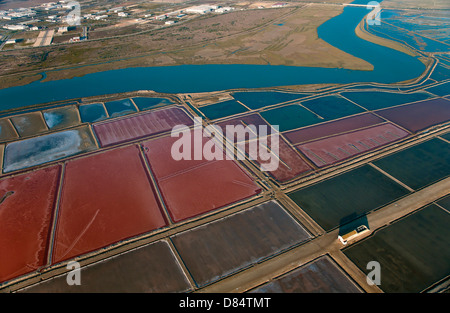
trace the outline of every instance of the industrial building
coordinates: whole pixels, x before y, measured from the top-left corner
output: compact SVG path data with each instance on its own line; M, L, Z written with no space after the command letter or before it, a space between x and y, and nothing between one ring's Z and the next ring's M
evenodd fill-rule
M196 6L187 8L185 11L187 13L200 14L204 14L209 13L219 8L219 6L211 5L199 5L201 6Z

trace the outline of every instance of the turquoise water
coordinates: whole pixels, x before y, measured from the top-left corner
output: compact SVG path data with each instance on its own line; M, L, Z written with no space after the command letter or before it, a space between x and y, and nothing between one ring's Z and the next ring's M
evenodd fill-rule
M90 74L80 77L64 80L44 82L36 82L23 86L13 87L0 90L0 110L4 110L42 103L98 95L150 89L158 92L175 93L202 92L242 88L255 88L294 85L302 84L367 82L392 83L415 78L421 75L426 68L418 59L389 48L384 47L368 42L357 37L354 30L357 25L369 11L363 7L346 7L342 14L326 22L318 28L319 37L336 47L371 63L374 67L374 71L360 71L337 68L326 68L260 65L244 65L240 64L224 65L188 65L157 67L143 67L114 70Z
M364 109L363 109L349 101L339 96L332 95L318 98L313 100L309 100L301 103L306 107L320 116L326 120L331 120L355 114L364 112Z
M82 122L91 122L89 123L100 121L107 118L107 114L102 104L100 103L95 103L91 104L88 104L79 106L79 110Z
M62 128L74 125L79 123L79 119L77 109L75 106L66 106L68 107L57 108L49 110L43 112L43 116L46 123L49 129L55 129Z
M409 94L396 93L390 92L382 92L378 91L376 92L345 92L341 95L355 102L369 110L375 110L394 106L411 102L426 100L432 96L428 93L422 92L417 92Z
M124 99L120 100L113 101L107 102L105 102L105 106L107 110L110 117L116 117L125 115L136 112L136 109L130 99Z
M309 96L309 94L286 93L280 92L239 92L231 94L236 100L241 102L251 109L257 109L276 104L303 98L304 97Z
M444 15L448 15L448 11L443 10L435 11L421 12L418 14L406 11L398 15L398 11L383 10L382 15L383 21L381 25L369 27L369 30L377 36L384 37L389 39L393 37L419 50L430 52L445 52L449 50L449 45L445 42L449 34L450 18Z
M402 29L400 29L394 26L382 23L382 26L372 26L369 31L377 36L389 39L395 38L395 39L413 47L418 50L429 52L445 52L449 50L449 46L447 44L433 40L417 34L416 33L412 34ZM411 25L415 27L417 25Z
M211 120L212 120L241 113L248 111L249 110L238 102L234 100L229 100L222 102L213 104L199 108L202 113Z
M140 111L145 110L161 106L169 105L174 103L170 100L165 98L142 97L137 97L132 99Z
M432 87L425 89L428 91L436 95L441 96L445 96L450 94L450 82L449 82L442 84Z
M268 110L260 113L263 118L271 125L279 125L279 131L281 132L315 124L325 121L319 118L318 116L297 104L293 104L278 108Z

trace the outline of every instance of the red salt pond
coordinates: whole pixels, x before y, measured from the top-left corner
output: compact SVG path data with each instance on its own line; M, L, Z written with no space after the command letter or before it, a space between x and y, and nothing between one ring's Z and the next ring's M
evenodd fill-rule
M310 172L312 168L294 149L285 142L281 136L279 135L277 147L272 140L273 135L267 138L267 140L260 140L256 142L262 145L266 145L275 154L278 150L278 165L276 169L269 172L273 178L280 182L285 182L303 174ZM260 165L269 163L270 162L261 160L261 154L258 152L256 163ZM248 156L248 154L251 143L247 142L245 147ZM266 149L261 146L257 149ZM252 148L253 151L256 151L256 148Z
M160 228L167 225L146 172L137 146L131 146L113 150L68 162L65 170L59 210L53 256L53 263L58 262L102 248L125 239Z
M359 115L355 116L321 124L304 128L297 130L285 132L284 135L288 140L294 144L297 144L328 136L335 135L341 133L347 132L374 125L379 124L384 122L384 120L374 115L369 113Z
M415 133L424 130L429 127L450 121L450 101L443 98L434 99L382 110L376 111L377 114Z
M274 148L278 148L280 161L276 170L271 171L270 173L274 178L280 182L286 182L300 175L310 171L312 169L301 156L280 137L278 147L272 147ZM256 132L249 131L245 136L239 133L234 136L235 143L243 142L245 140L257 140L257 135L259 132L259 126L271 127L257 114L253 114L244 116L219 123L218 125L221 129L225 137L226 134L226 128L228 125L233 126L241 125L244 127L251 125L256 126ZM258 158L255 160L259 165L267 163L269 161L262 161L258 153ZM248 141L244 146L248 156L249 146ZM267 142L269 149L272 146L270 136ZM267 134L271 134L272 130L266 127ZM258 147L255 151L260 149Z
M192 120L182 109L174 107L152 111L139 115L101 123L94 125L94 130L100 142L101 146L107 146L132 140L169 131L176 125L185 125L189 126L193 124Z
M270 133L269 124L263 120L259 114L252 114L248 115L224 121L218 124L217 124L221 129L225 137L226 134L226 128L228 125L233 126L237 126L239 125L245 127L249 125L256 127L257 133L249 132L245 134L245 136L239 133L235 133L234 140L236 142L240 142L246 140L250 140L256 138L259 131L259 126L267 126L267 133Z
M1 231L0 242L0 283L33 271L47 264L47 259L49 236L53 217L54 205L60 177L60 166L54 166L29 173L3 179L0 182L0 227Z
M319 167L326 166L357 155L387 144L408 136L407 132L389 123L361 130L334 136L300 145L296 146Z
M243 169L234 160L216 160L208 161L204 159L200 160L184 160L176 161L171 155L172 144L179 138L165 137L145 142L143 146L148 160L159 186L170 215L173 221L178 222L225 206L253 196L259 193L261 189ZM202 148L209 139L203 137Z

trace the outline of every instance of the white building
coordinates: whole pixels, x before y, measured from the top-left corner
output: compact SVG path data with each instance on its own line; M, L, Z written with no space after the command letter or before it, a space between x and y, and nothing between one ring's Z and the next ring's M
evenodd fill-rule
M166 21L165 24L167 25L171 25L175 24L175 21Z
M54 10L55 10L62 7L55 5L53 6L48 6L43 9L47 11Z
M120 12L116 14L120 17L126 17L130 14L124 12Z
M217 13L221 13L230 12L234 10L234 8L232 7L220 7L222 8L215 9L215 11L213 12Z
M100 20L108 18L108 15L98 15L100 16L95 16L94 19L96 20Z
M108 12L118 13L124 10L124 7L118 7L110 9L109 8Z
M203 5L199 5L201 6L196 6L187 8L185 11L186 13L199 14L205 14L213 11L218 6Z
M345 245L351 240L367 232L369 232L369 230L366 225L361 225L352 231L342 235L343 236L339 235L338 238L341 243Z
M24 25L4 25L3 28L10 30L23 30L28 29L28 26Z
M282 3L278 2L280 3L276 3L272 5L272 8L279 8L283 7L287 5L287 3Z
M40 6L42 7L48 7L56 5L56 2L47 2L49 3L45 3Z

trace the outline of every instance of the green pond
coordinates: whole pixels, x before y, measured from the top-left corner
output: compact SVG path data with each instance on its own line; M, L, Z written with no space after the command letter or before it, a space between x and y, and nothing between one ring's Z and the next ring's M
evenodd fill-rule
M363 216L370 211L385 205L409 193L406 189L384 175L369 165L366 165L361 167L299 190L289 193L288 196L319 224L323 228L327 231L339 226L344 227L346 223Z
M386 293L403 292L417 293L449 275L450 271L450 227L450 214L435 205L429 205L421 210L376 232L374 235L343 250L344 254L348 257L365 273L370 273L366 268L369 261L377 261L380 265L380 288Z

